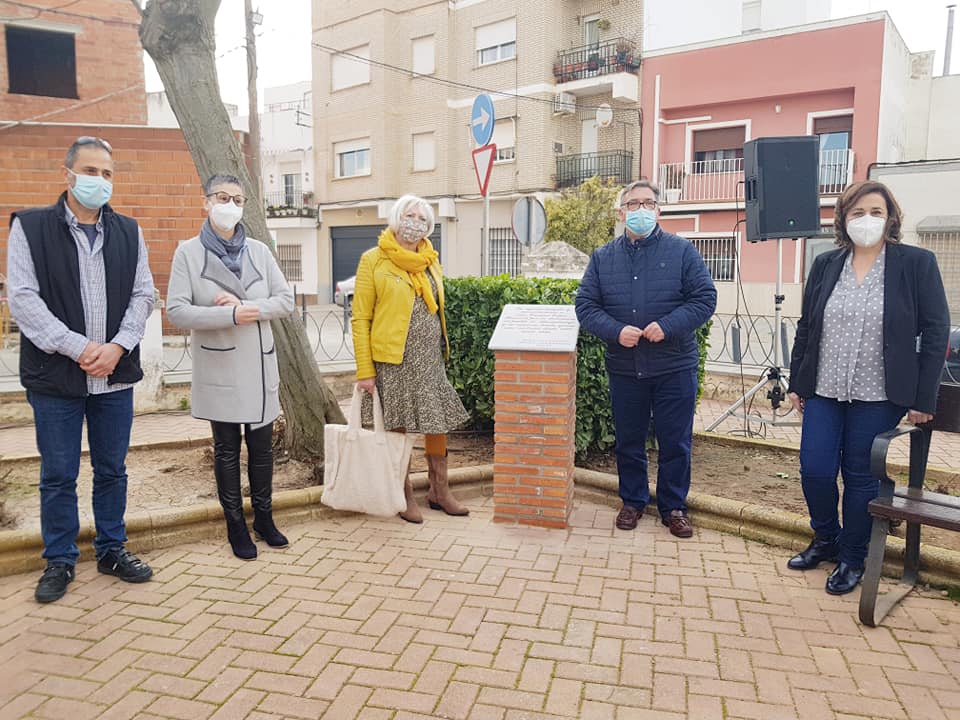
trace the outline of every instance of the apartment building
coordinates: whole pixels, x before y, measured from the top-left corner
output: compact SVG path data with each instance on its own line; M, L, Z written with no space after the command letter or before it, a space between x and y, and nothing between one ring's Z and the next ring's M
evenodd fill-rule
M887 13L875 13L646 52L644 56L642 102L644 118L642 174L657 179L664 191L662 226L689 238L701 250L718 286L718 313L749 310L752 315L772 315L778 263L776 242L748 243L736 221L743 216L743 143L764 136L814 135L820 139L819 189L823 237L783 242L784 314L799 316L803 279L815 253L832 246L833 209L838 196L851 182L864 179L874 163L895 163L908 159L908 148L913 142L910 127L923 124L911 114L927 117L928 109L913 107L914 83L911 55Z
M317 300L317 244L318 206L314 190L314 162L312 85L309 80L276 87L266 88L264 92L264 110L260 116L261 138L261 179L268 226L274 243L279 263L287 279L300 295L306 295L311 302Z
M487 92L493 96L496 118L493 140L498 149L490 181L491 273L511 271L520 258L510 230L512 205L522 196L549 194L598 174L622 183L639 177L641 0L445 0L434 2L355 0L313 0L315 194L320 202L317 281L320 298L331 297L335 282L353 274L360 253L374 245L393 200L410 192L430 199L438 221L432 238L449 275L480 274L482 205L471 157L470 110L477 93Z

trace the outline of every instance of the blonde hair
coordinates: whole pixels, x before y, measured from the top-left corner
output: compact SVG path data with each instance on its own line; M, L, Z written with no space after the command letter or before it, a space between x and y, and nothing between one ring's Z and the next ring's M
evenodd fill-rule
M393 206L389 214L388 221L388 226L395 234L399 228L400 221L404 214L413 208L422 209L430 228L427 235L433 232L435 221L434 213L429 203L422 198L411 194L406 194L399 198Z

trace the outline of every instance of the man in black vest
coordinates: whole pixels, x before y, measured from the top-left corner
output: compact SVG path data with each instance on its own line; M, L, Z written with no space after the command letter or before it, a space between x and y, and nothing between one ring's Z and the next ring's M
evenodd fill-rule
M109 205L114 171L111 146L100 138L80 137L69 147L62 170L67 188L54 205L15 212L11 217L8 257L8 304L21 332L20 379L34 412L37 443L41 459L41 529L47 566L34 593L38 603L52 602L62 597L73 578L79 552L76 542L79 529L76 483L79 470L83 421L85 417L93 476L93 507L96 531L94 543L99 571L129 582L146 582L152 575L151 568L125 549L126 459L133 413L133 385L143 377L139 362L139 344L154 303L154 288L143 237L136 220L114 212Z

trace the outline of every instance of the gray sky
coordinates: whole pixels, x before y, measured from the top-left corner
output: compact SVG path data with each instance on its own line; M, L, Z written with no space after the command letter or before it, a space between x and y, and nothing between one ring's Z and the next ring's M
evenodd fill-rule
M264 16L257 43L260 101L262 106L264 88L311 79L311 33L310 0L253 0ZM837 18L883 10L888 11L911 52L936 49L935 74L941 75L945 37L947 0L833 0L833 17ZM223 0L216 22L218 71L224 102L240 105L240 115L247 115L245 35L242 0ZM145 57L147 90L162 90L162 85L150 59ZM954 73L960 73L960 10L954 35L952 67Z

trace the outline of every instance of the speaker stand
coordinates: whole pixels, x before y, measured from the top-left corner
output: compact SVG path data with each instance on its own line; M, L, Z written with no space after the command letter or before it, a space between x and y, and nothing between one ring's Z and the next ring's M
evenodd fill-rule
M776 412L786 400L788 385L785 372L781 367L780 356L780 347L782 332L782 306L784 299L782 284L782 238L777 238L777 271L775 297L775 314L773 336L773 364L765 369L765 377L744 393L742 397L724 411L706 430L713 431L727 418L736 416L747 421L751 419L746 410L746 403L763 389L767 387L766 398L771 402L772 419L760 417L754 418L765 424L784 427L801 425L800 420L787 420L794 412L792 407L780 417Z

